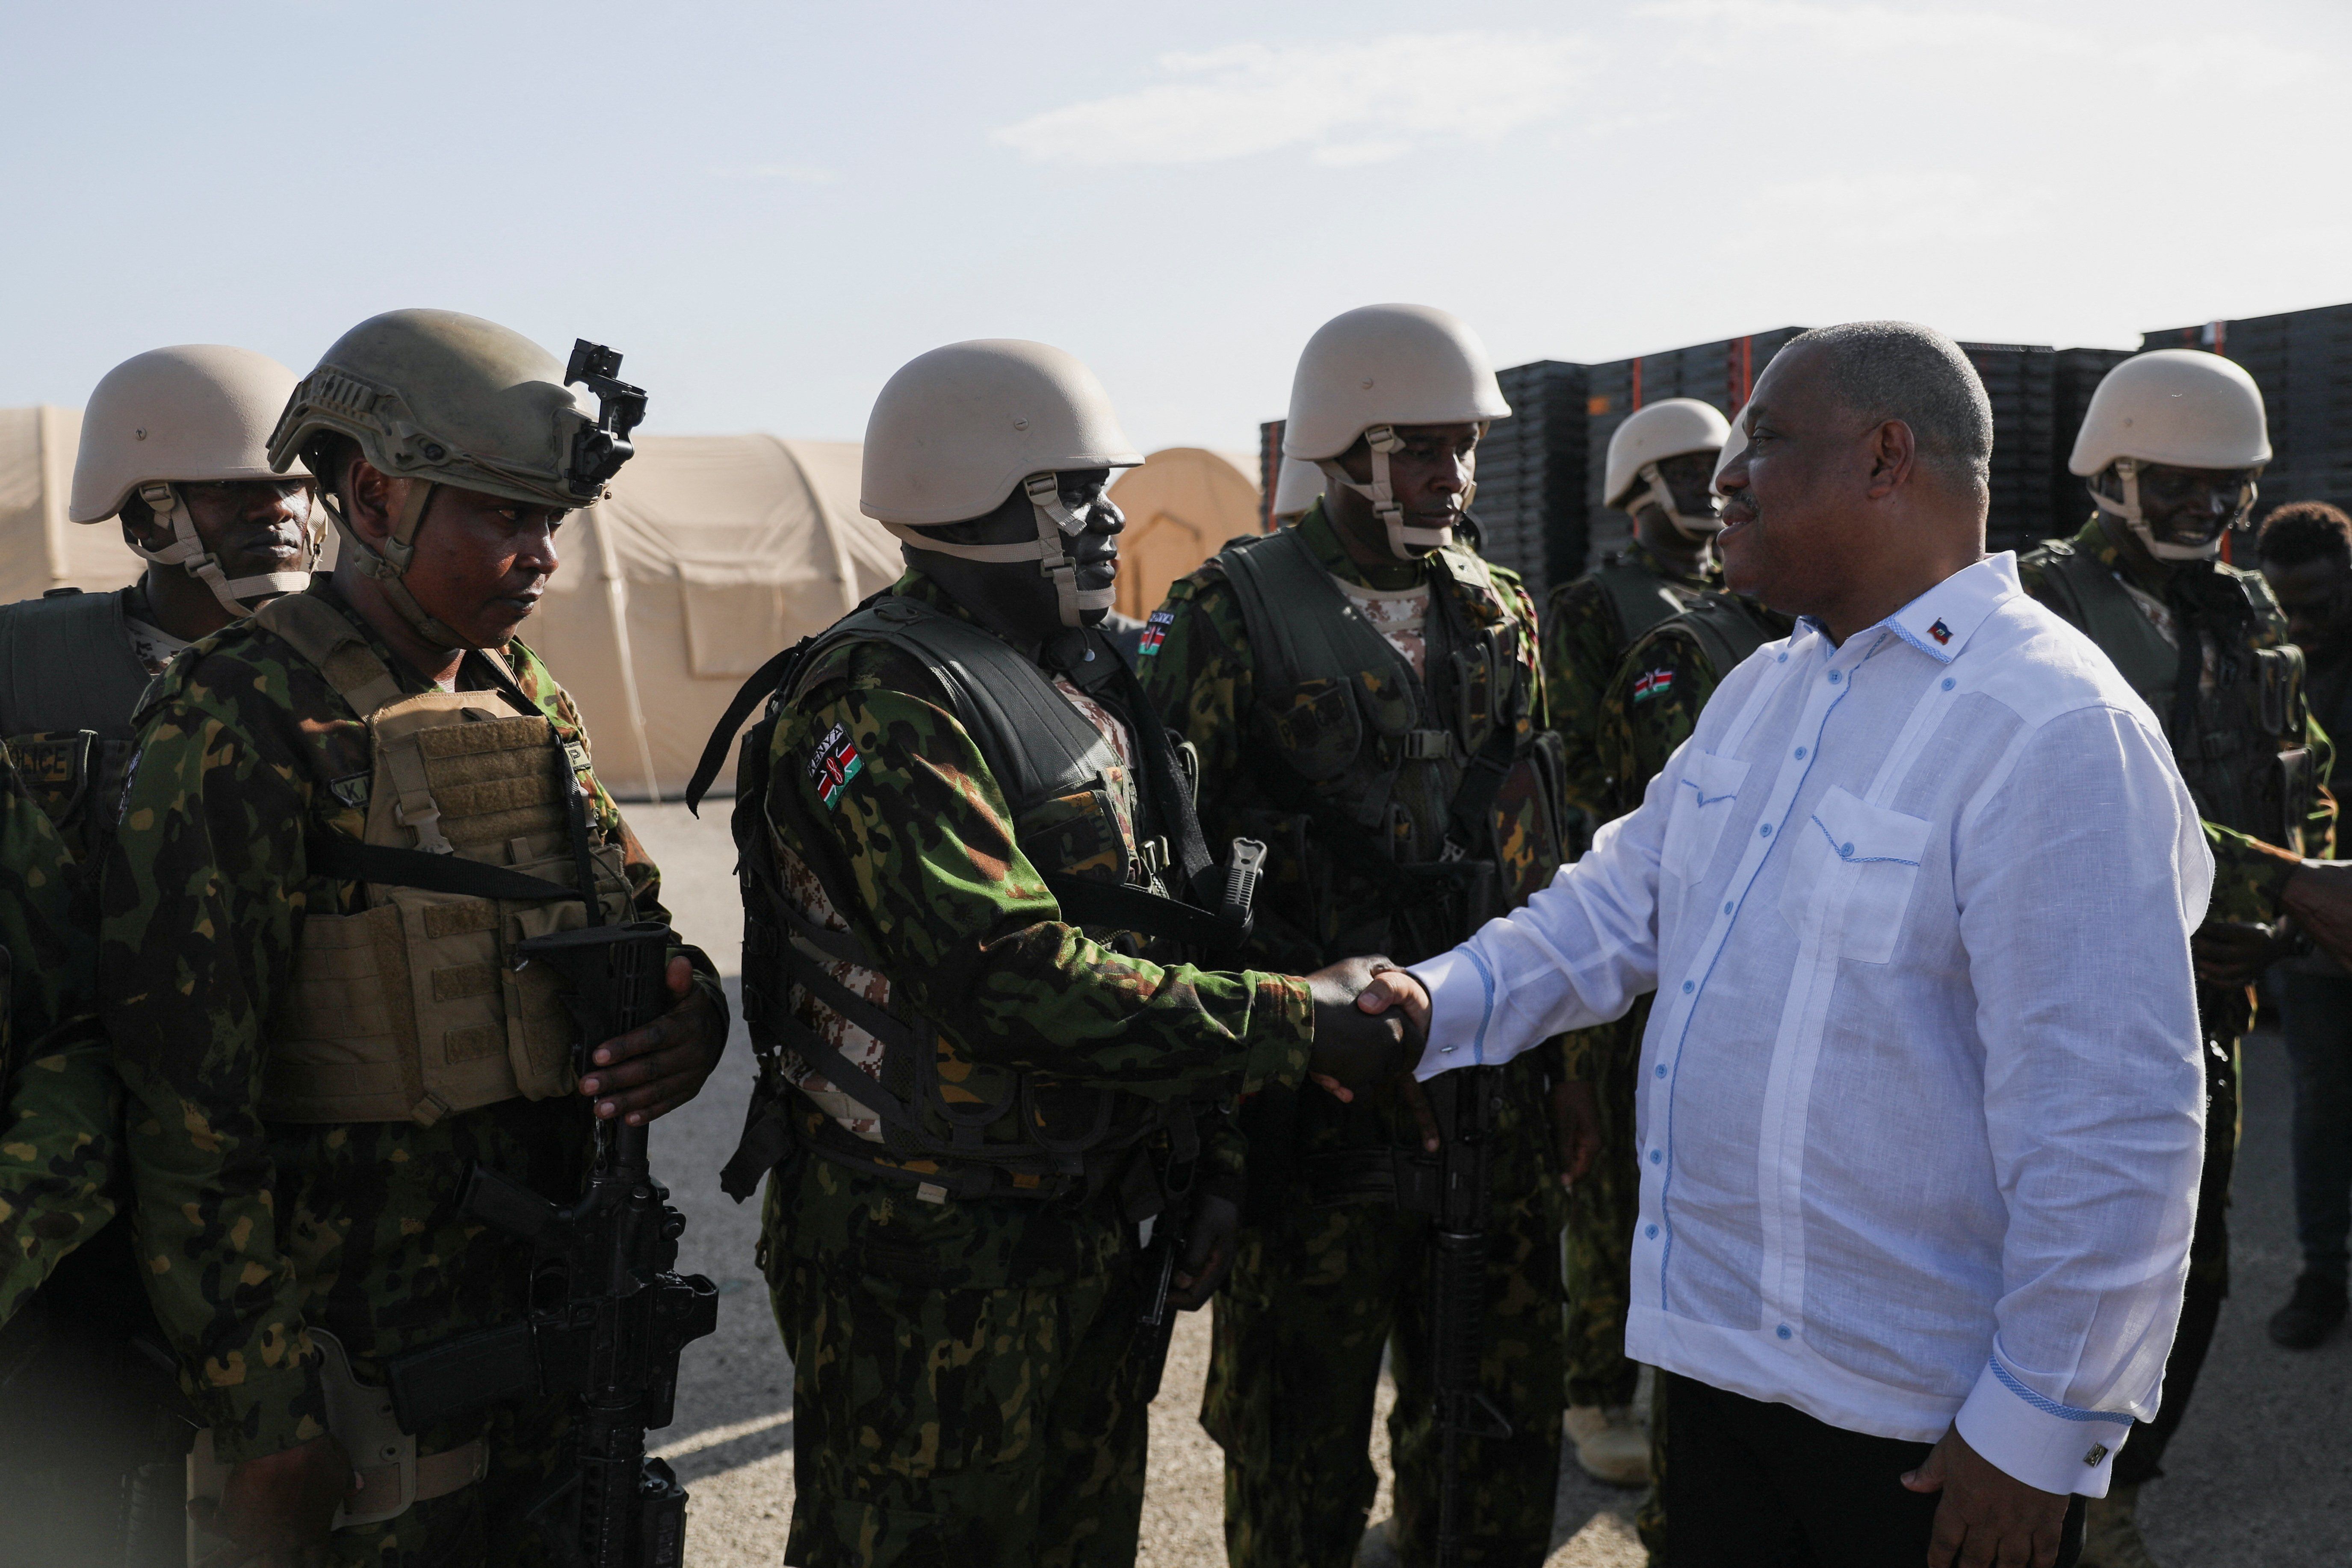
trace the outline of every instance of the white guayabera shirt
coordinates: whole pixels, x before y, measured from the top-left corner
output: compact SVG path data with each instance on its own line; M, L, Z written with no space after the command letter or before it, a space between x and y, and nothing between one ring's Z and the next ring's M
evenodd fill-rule
M1748 658L1722 685L1642 803L1523 909L1413 971L1434 1001L1430 1046L1418 1074L1504 1060L1553 1035L1616 1018L1655 984L1639 1076L1640 1195L1626 1348L1632 1358L1864 1434L1931 1442L1954 1420L1970 1445L2011 1476L2045 1490L2101 1496L2131 1418L2152 1415L2181 1300L2201 1153L2203 1089L2188 937L2202 918L2213 870L2199 822L2154 717L2093 644L2021 592L2011 554L1959 571L1890 618L1834 646L1816 623Z

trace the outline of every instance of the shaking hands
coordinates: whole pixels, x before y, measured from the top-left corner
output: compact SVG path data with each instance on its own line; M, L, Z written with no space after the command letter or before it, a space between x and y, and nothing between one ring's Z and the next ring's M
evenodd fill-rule
M1342 1100L1412 1070L1422 1056L1429 1016L1429 998L1417 982L1383 958L1372 956L1344 960L1307 975L1314 1008L1314 1037L1309 1062L1309 1078Z

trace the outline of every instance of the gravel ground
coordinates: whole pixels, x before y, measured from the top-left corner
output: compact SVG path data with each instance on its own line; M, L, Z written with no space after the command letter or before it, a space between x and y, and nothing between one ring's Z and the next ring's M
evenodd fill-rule
M2286 1145L2289 1098L2283 1050L2266 1033L2248 1042L2245 1126L2232 1214L2234 1289L2190 1414L2168 1455L2168 1477L2147 1488L2141 1512L2150 1545L2167 1568L2341 1568L2352 1553L2352 1333L2305 1354L2277 1351L2263 1335L2263 1320L2284 1300L2295 1271ZM692 1559L698 1568L770 1568L781 1563L792 1501L791 1368L779 1345L751 1254L757 1233L756 1200L739 1208L718 1192L715 1173L733 1147L751 1073L740 1024L727 1058L703 1096L656 1129L655 1163L688 1219L681 1266L721 1282L719 1331L688 1349L667 1452L692 1489ZM1139 1562L1147 1568L1207 1568L1222 1562L1222 1457L1196 1423L1208 1352L1207 1313L1181 1317L1152 1421L1150 1473ZM733 976L740 951L740 921L723 800L709 803L699 824L678 806L628 807L629 818L665 872L666 897L680 929ZM1550 1568L1633 1568L1643 1559L1631 1530L1632 1496L1590 1482L1570 1461L1563 1468ZM1385 1439L1377 1425L1372 1458L1383 1479L1373 1519L1389 1513ZM1393 1564L1375 1531L1358 1561L1365 1568Z

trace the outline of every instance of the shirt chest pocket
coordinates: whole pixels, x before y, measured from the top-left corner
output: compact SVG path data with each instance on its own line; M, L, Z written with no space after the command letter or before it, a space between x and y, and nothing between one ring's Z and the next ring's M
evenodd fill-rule
M1675 764L1675 793L1662 853L1662 868L1688 884L1696 883L1711 865L1749 765L1746 761L1687 748Z
M1800 833L1780 897L1783 912L1803 936L1818 935L1843 957L1877 964L1889 961L1914 890L1930 827L1927 820L1868 805L1840 786L1828 790Z

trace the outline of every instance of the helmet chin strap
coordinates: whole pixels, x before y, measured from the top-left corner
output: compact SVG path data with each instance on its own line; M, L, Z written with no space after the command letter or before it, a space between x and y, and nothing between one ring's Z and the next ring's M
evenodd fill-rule
M1366 498L1383 526L1390 552L1398 560L1413 561L1421 552L1451 545L1454 535L1451 527L1435 529L1405 525L1403 507L1394 495L1391 479L1390 456L1404 446L1391 426L1368 427L1363 434L1370 452L1371 482L1357 483L1335 459L1322 459L1318 465L1329 483L1340 485ZM1475 481L1465 483L1456 508L1465 514L1475 493Z
M142 485L138 493L157 520L170 524L174 542L155 552L132 542L133 552L153 565L180 568L204 584L226 613L236 619L250 618L257 602L306 588L310 581L309 570L253 575L228 580L216 557L205 551L194 525L193 513L173 484L158 482ZM311 563L315 563L319 548L317 535L306 521L304 533Z
M1718 514L1711 510L1699 517L1693 517L1679 510L1670 486L1664 480L1657 462L1643 465L1636 474L1647 482L1646 497L1633 500L1632 506L1639 506L1645 500L1663 512L1674 529L1685 538L1695 542L1704 542L1721 531L1724 525Z
M428 481L413 481L390 535L380 551L361 538L332 497L322 494L321 500L341 534L356 571L380 584L386 600L410 628L432 646L452 651L473 646L458 633L425 610L405 585L404 577L415 556L414 541L436 485Z
M1087 612L1094 612L1097 620L1116 605L1116 585L1081 589L1076 581L1077 563L1068 551L1069 543L1086 531L1087 522L1061 500L1058 472L1049 470L1028 476L1023 485L1036 521L1037 538L1034 543L971 544L940 539L913 525L887 522L882 526L903 542L921 550L983 563L1004 564L1036 561L1041 574L1055 583L1060 625L1075 628L1087 625Z
M2120 503L2095 489L2092 495L2098 510L2121 519L2154 559L2169 562L2186 562L2215 559L2219 555L2226 526L2202 545L2186 545L2157 539L2142 514L2137 478L2138 464L2135 458L2117 458L2112 467L2121 481L2123 495Z

